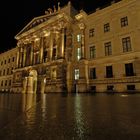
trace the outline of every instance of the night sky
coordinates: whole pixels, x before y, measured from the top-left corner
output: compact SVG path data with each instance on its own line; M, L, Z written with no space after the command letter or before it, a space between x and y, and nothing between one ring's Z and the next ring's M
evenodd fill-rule
M14 36L28 24L34 17L38 16L43 15L48 8L53 8L53 4L57 6L58 1L60 1L60 6L63 6L68 3L69 0L17 0L4 0L0 5L0 18L1 30L0 49L0 53L1 53L15 47L16 45L16 41L14 38ZM104 6L109 4L112 0L71 0L72 3L75 8L79 10L82 9L83 9L88 13L95 10L98 7L104 7Z

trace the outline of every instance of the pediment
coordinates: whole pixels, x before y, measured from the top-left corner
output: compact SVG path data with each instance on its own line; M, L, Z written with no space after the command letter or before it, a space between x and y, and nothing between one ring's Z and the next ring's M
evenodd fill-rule
M52 17L56 15L57 14L55 14L48 16L49 15L45 15L33 18L20 32L15 36L15 38L25 32L26 32L31 29L37 26L42 23L47 21L48 20Z

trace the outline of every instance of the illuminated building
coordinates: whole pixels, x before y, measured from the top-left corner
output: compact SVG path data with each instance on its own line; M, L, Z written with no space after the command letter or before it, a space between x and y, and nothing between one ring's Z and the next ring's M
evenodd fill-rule
M58 7L53 9L49 8L43 16L36 17L15 36L17 40L17 61L16 68L14 71L12 89L13 92L31 93L35 92L39 93L60 92L101 92L112 91L117 92L136 91L140 91L140 44L139 40L140 32L140 0L123 0L118 2L112 2L110 6L102 9L97 8L95 12L88 14L82 10L79 12L73 8L70 2L65 6L61 8L58 3Z
M0 54L0 91L5 92L5 91L7 92L11 91L13 80L13 70L15 69L16 65L16 58L17 48L14 48L6 52Z

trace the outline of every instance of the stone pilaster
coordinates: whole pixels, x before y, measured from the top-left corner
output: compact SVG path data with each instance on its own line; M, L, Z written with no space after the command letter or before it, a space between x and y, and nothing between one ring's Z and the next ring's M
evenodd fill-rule
M23 67L25 67L26 63L26 46L24 46L23 55Z
M53 48L53 34L54 33L50 32L50 38L49 51L49 59L51 62L52 58Z
M27 93L33 93L33 77L29 76L28 78L27 76Z
M24 48L20 47L20 51L19 60L19 67L21 68L22 67L23 57L23 49Z
M23 81L23 88L22 93L26 93L26 92L27 88L26 90L27 86L27 77L25 77Z
M19 68L19 60L20 52L20 48L18 46L17 56L16 63L16 67Z
M30 56L30 65L33 65L33 57L34 53L33 55L34 42L32 41L31 49Z
M64 47L65 43L65 28L62 27L61 32L61 50L60 57L63 58L64 58L64 49L65 45Z
M40 41L40 63L43 63L43 38L41 38Z
M81 59L85 59L85 24L84 23L80 23L79 26L79 27L81 31Z

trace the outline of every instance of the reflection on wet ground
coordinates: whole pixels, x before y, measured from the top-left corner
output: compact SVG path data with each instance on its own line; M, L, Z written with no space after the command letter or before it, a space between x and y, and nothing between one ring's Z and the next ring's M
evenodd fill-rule
M79 94L75 95L68 95L44 94L39 96L32 94L21 94L23 95L15 94L5 94L7 95L1 94L0 97L0 140L63 140L126 140L138 140L140 136L140 94L126 95L119 94L113 95L102 94L90 95Z

